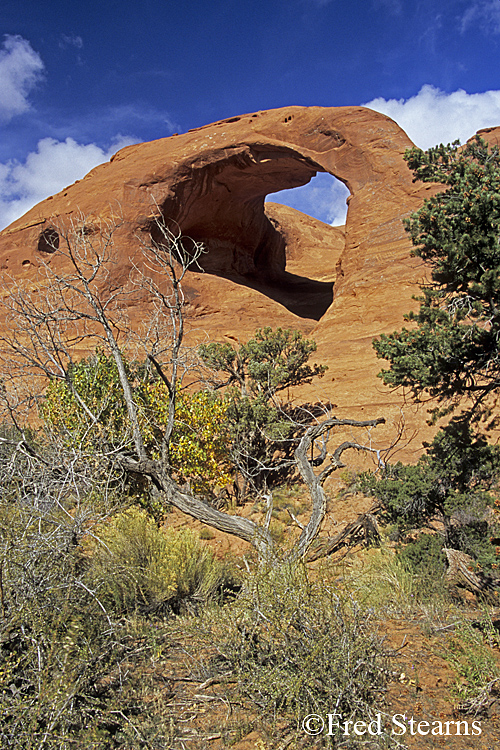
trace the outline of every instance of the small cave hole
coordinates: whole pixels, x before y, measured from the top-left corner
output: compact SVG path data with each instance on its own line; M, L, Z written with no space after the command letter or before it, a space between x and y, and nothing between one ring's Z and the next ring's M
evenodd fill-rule
M40 234L37 247L38 251L44 253L53 253L58 250L59 246L59 234L54 228L50 228L45 230Z

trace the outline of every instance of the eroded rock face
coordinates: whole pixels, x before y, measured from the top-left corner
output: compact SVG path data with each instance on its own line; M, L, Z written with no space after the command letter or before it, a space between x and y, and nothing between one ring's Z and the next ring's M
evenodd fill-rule
M81 214L91 219L123 215L126 227L120 234L125 255L132 252L137 231L147 231L151 224L150 217L160 212L180 226L185 234L205 243L209 251L204 258L204 267L207 272L255 289L279 303L301 318L320 320L332 303L334 275L324 280L314 279L314 269L301 274L292 273L286 262L305 244L300 234L285 238L280 228L275 207L273 217L264 211L264 202L267 194L305 184L319 171L328 171L346 183L354 196L347 227L373 223L367 215L368 199L374 192L377 197L377 211L387 213L387 203L393 204L398 172L403 172L403 182L410 183L407 171L401 169L401 154L410 143L402 131L389 119L363 108L338 108L334 109L290 107L231 119L195 130L186 134L122 149L110 162L94 169L85 178L38 205L4 232L0 241L0 259L15 273L20 262L24 269L34 262L33 252L44 254L52 245L53 225ZM318 244L333 236L327 227L317 233ZM347 255L342 266L342 285L350 269ZM374 222L380 224L380 214Z
M108 162L92 170L84 179L42 202L0 234L0 265L15 277L29 275L54 247L56 227L82 215L89 221L124 219L117 235L121 256L117 277L127 281L131 259L137 251L137 235L151 232L154 217L160 213L180 226L184 234L204 243L209 251L203 258L204 273L190 273L187 288L196 329L202 338L246 341L258 325L297 327L318 341L317 359L329 365L329 372L318 385L305 390L302 395L327 399L339 404L339 411L377 416L382 409L388 417L398 412L400 399L384 390L376 375L380 367L371 348L371 337L400 327L424 271L410 255L410 244L401 222L436 187L413 184L402 154L412 143L391 119L362 107L290 107L237 117L158 141L125 147ZM327 171L346 184L351 193L345 232L282 206L264 203L268 194L305 184L319 171ZM132 318L141 319L145 311L131 310Z

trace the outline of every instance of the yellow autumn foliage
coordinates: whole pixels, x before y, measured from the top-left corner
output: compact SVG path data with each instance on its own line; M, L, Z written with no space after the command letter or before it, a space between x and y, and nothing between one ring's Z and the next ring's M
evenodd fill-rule
M71 386L64 381L54 380L49 383L41 408L41 415L50 428L59 432L69 442L91 452L106 446L126 446L130 441L131 435L126 406L114 360L98 349L94 355L76 364L71 371ZM188 392L184 391L177 395L174 427L169 446L169 460L180 481L189 480L193 489L198 492L225 486L231 479L226 424L227 403L210 391ZM154 379L143 363L126 363L127 373L134 393L143 440L150 457L154 459L160 456L163 434L168 423L169 399L167 388L163 381ZM93 420L74 394L74 392L98 421Z

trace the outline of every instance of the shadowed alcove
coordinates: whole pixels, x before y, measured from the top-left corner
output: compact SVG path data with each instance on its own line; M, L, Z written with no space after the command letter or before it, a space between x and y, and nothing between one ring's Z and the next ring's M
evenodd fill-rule
M329 280L312 278L307 275L293 272L288 266L288 241L293 232L293 224L299 225L303 215L283 206L287 214L282 222L279 206L269 211L265 206L268 196L279 198L278 190L290 190L308 184L322 168L311 159L302 157L288 147L254 144L243 151L225 155L223 160L192 165L177 181L174 194L168 197L161 207L162 216L182 227L183 233L206 247L207 253L201 258L201 266L205 272L223 277L256 290L281 304L299 317L320 320L333 301L334 274ZM160 240L153 225L151 229L154 238ZM203 177L196 172L203 169ZM332 183L338 182L331 176Z

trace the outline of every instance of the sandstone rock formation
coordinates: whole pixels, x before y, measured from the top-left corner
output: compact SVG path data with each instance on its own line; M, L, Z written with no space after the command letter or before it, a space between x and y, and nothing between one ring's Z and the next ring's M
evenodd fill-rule
M414 184L402 156L412 142L391 119L362 107L288 107L228 119L187 133L122 149L107 163L97 167L84 178L34 207L0 234L0 266L12 276L29 279L47 252L57 226L83 214L89 222L123 217L119 232L120 266L116 273L126 284L139 233L151 232L152 218L160 212L181 227L184 233L206 244L203 273L190 273L187 288L193 322L192 338L245 341L258 326L268 325L298 328L318 341L317 360L330 366L326 377L300 395L326 399L338 404L338 415L386 416L389 420L398 415L402 397L389 393L375 376L381 366L370 347L373 336L399 328L425 271L410 255L410 245L401 222L436 187ZM351 193L345 232L278 204L265 204L266 195L307 183L319 171L328 172L346 184ZM141 319L144 311L131 309L131 318Z

